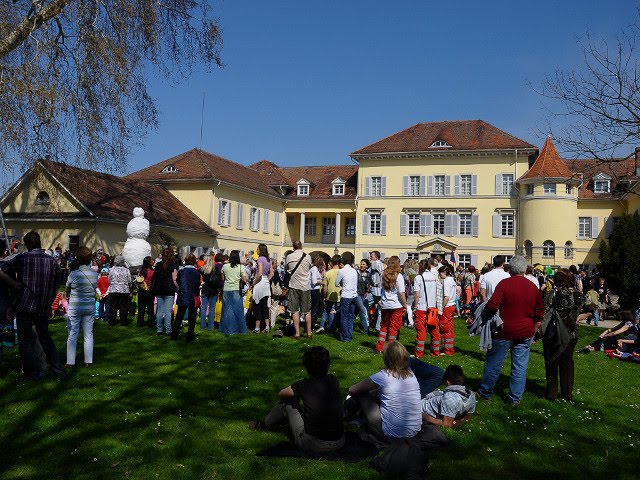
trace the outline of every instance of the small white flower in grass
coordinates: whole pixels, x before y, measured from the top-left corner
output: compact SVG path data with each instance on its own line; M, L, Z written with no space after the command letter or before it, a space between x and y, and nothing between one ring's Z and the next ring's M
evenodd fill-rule
M93 460L95 463L97 460L97 459L95 456Z

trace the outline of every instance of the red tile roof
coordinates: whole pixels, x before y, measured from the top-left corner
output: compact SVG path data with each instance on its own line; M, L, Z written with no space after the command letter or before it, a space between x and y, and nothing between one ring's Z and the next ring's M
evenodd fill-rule
M627 191L625 184L627 182L639 181L640 177L635 175L636 163L635 158L629 158L625 159L613 159L609 161L604 161L591 159L587 160L563 160L575 178L582 178L583 181L579 190L579 198L584 199L604 198L602 199L619 198ZM610 193L594 193L593 177L600 173L611 176Z
M550 136L547 138L539 155L532 166L525 174L521 176L519 180L537 178L572 178L574 173L570 171L566 164L560 157Z
M127 178L139 180L162 182L180 180L197 180L202 179L215 181L216 180L246 188L251 190L270 195L279 196L269 185L264 182L261 175L254 169L196 148L183 153L128 175ZM178 170L174 173L162 173L163 168L173 166Z
M537 147L511 135L482 120L466 120L464 121L451 121L420 123L399 132L353 152L352 155L357 155L381 153L442 151L451 150L494 150ZM451 146L435 147L430 147L437 141L443 141Z
M325 199L329 198L334 199L351 199L356 197L357 193L357 183L358 165L337 165L335 166L313 166L291 167L281 167L280 170L284 176L288 179L290 185L296 186L297 182L303 178L311 183L310 187L309 196L297 196L297 188L294 188L287 197L289 199ZM332 182L338 177L345 181L345 194L341 196L334 196L332 192Z
M139 206L145 210L145 218L149 220L152 227L168 227L199 232L212 235L217 234L214 230L171 194L167 191L163 187L131 179L83 169L50 160L40 160L39 162L45 170L55 177L71 194L98 218L127 222L133 218L132 212L134 207Z

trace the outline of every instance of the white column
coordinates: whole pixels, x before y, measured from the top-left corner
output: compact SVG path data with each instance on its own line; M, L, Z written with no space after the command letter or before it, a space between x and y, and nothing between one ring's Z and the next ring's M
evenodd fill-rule
M340 244L340 237L341 219L341 215L338 211L336 214L335 229L335 244L338 245Z
M305 213L300 213L300 228L299 241L304 244L305 238Z

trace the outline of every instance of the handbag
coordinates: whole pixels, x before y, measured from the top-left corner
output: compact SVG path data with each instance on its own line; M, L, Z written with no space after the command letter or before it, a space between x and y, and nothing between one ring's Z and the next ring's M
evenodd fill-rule
M273 283L272 281L271 286L271 296L274 297L281 297L283 294L283 290L279 283Z

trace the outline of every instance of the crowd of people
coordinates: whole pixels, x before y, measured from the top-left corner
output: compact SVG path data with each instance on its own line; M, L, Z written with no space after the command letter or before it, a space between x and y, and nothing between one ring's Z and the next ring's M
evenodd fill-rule
M321 252L307 253L297 240L280 264L271 258L266 244L259 244L252 256L241 257L239 251L178 258L172 248L165 248L158 258L145 257L140 268L130 269L121 255L112 256L81 246L73 253L73 261L66 264L63 255L43 250L37 232L28 232L23 240L27 251L0 259L0 312L2 345L12 346L15 324L25 380L41 379L46 368L61 377L76 364L76 340L82 327L85 367L93 363L93 324L101 320L112 326L127 324L132 313L139 328L155 329L157 335L178 340L186 323L185 342L195 341L198 316L201 332L217 330L226 335L253 333L312 339L314 334L333 334L339 342L352 342L355 327L378 339L372 352L383 354L385 368L349 388L349 398L343 406L338 380L329 373L329 352L322 347L311 347L302 358L309 377L279 391L279 402L264 420L252 422L252 428L260 431L288 421L298 447L318 453L339 449L344 443L343 420L361 421L373 443L416 436L424 423L453 427L469 419L475 410L476 393L467 390L461 366L450 365L445 371L422 360L427 354L434 357L456 355L454 316L465 319L469 333L480 337L480 348L486 352L483 376L476 396L489 402L507 355L511 357L508 403L519 404L524 393L531 344L542 340L546 375L546 398L573 400L574 354L578 340L578 323L604 319L613 297L603 277L574 268L547 269L541 265L529 265L524 257L516 254L506 264L504 256L496 255L491 265L466 267L444 258L410 259L402 264L396 255L383 259L376 250L357 264L351 252L331 257ZM621 325L604 331L596 341L579 350L586 353L602 349L612 356L636 360L639 355L639 312L620 311ZM48 329L50 318L60 312L66 316L68 335L65 363L60 359ZM399 342L401 333L415 339L413 355ZM284 320L279 329L276 322L278 316ZM444 381L445 390L437 390Z

